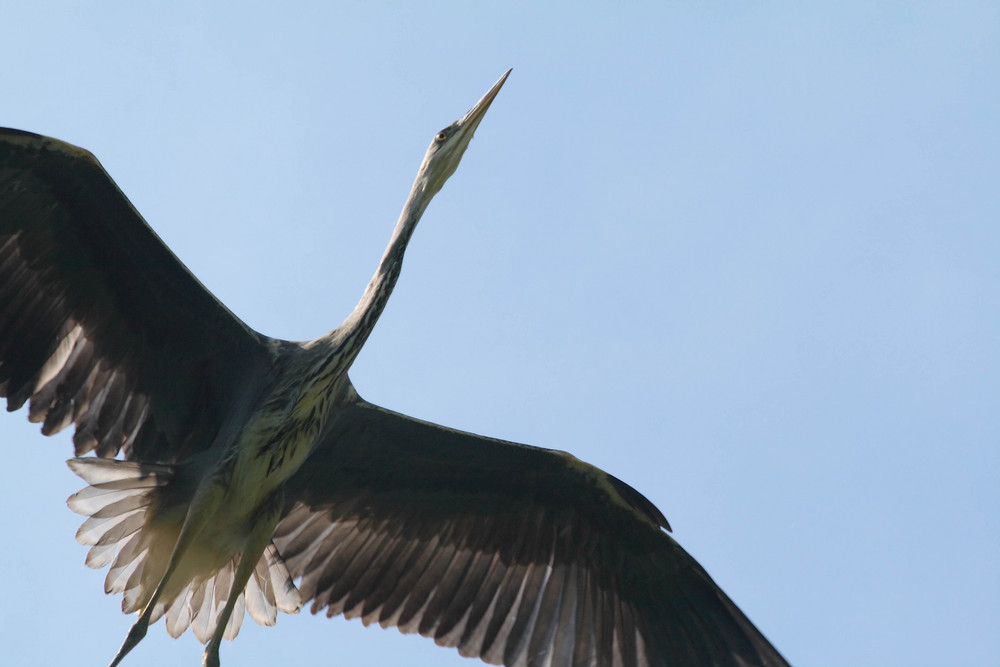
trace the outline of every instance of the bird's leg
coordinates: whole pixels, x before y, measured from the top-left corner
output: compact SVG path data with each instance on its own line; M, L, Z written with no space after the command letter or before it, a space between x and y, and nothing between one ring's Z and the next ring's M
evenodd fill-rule
M229 622L239 595L243 593L247 583L264 551L270 542L281 514L283 499L283 494L279 489L259 511L253 521L253 529L247 539L246 546L240 557L225 606L217 618L217 623L212 636L205 649L203 657L203 667L220 667L219 650L226 628Z
M109 667L117 667L124 658L145 636L152 613L168 581L176 569L181 559L191 544L215 513L221 503L225 491L222 486L212 481L208 481L200 486L189 507L178 537L171 552L167 566L149 600L144 607L138 620L134 623L121 647Z

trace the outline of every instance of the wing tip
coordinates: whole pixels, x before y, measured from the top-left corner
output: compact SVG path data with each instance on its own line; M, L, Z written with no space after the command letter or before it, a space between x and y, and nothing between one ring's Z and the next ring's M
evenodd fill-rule
M9 145L17 146L23 149L44 150L60 153L74 159L79 159L100 167L99 160L89 151L64 141L36 133L12 128L0 128L0 141Z

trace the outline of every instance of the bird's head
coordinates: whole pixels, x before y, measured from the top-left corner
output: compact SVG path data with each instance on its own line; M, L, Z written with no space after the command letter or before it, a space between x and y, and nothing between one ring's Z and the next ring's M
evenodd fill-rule
M424 191L423 201L427 202L441 189L446 181L455 171L477 128L489 107L512 70L508 70L480 100L464 116L436 134L425 155L424 160L418 173L416 186Z

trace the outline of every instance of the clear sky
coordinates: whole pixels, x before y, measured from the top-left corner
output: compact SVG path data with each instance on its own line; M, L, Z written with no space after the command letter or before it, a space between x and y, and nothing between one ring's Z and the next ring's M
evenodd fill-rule
M407 414L480 433L570 451L631 483L662 508L682 543L795 665L1000 665L1000 87L1000 6L996 2L646 3L592 10L587 3L254 3L7 3L0 17L0 124L52 135L93 150L159 235L211 290L250 325L269 335L308 340L335 326L350 311L374 270L426 146L436 131L464 113L509 66L515 68L460 166L416 231L396 293L351 374L364 398ZM11 665L103 665L114 655L130 624L72 537L80 521L63 503L81 484L61 462L72 453L66 437L43 439L23 412L2 418L0 663ZM304 613L262 630L247 619L238 641L223 645L222 664L253 667L291 664L444 666L473 664L427 640ZM201 649L190 634L172 641L159 623L125 665L199 665Z

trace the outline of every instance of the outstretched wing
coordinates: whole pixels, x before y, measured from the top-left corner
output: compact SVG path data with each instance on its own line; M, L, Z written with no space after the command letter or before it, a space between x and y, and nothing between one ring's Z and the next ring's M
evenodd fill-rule
M90 153L60 141L5 128L0 131L0 395L8 399L8 411L17 409L30 399L30 420L42 423L43 434L51 434L76 422L74 441L77 455L93 450L100 456L113 457L121 450L126 458L167 462L180 460L209 445L218 426L220 410L233 398L245 375L268 360L265 342L216 300L161 242Z
M436 642L495 664L535 666L785 665L785 661L693 558L662 530L667 524L657 509L630 486L566 453L490 439L415 420L364 402L349 388L349 398L327 424L322 445L286 485L287 512L273 540L314 613L326 608L328 616L339 613L434 638Z

